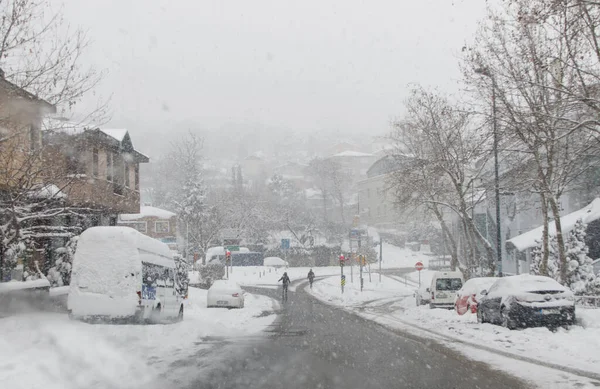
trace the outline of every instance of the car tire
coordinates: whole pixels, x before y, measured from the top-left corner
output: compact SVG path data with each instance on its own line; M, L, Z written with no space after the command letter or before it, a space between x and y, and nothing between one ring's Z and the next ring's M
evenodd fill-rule
M158 304L152 311L150 315L150 321L153 325L154 324L160 323L161 317L161 304Z
M178 315L176 319L176 322L182 322L184 317L184 308L182 304L180 307L180 309Z
M516 323L511 319L510 318L508 310L504 307L502 307L501 310L502 326L511 330L513 330L517 328Z

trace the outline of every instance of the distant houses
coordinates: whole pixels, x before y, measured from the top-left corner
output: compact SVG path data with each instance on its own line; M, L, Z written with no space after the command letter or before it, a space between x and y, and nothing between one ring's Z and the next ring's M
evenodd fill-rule
M118 221L118 225L131 227L146 235L159 240L168 245L173 251L177 250L177 219L175 213L162 209L145 205L141 205L139 213L125 214L119 215Z

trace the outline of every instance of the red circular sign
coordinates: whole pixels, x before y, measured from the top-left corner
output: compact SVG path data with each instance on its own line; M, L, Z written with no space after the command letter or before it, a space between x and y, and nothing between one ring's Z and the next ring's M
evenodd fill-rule
M424 267L423 263L419 261L415 265L415 269L418 271L420 271L424 269Z
M344 261L345 260L345 256L344 255L340 255L339 258L340 261Z

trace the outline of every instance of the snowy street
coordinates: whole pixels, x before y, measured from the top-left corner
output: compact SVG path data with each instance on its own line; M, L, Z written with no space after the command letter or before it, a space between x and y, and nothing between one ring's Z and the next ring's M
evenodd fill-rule
M160 325L130 325L90 324L69 320L66 314L32 313L0 319L0 330L3 335L0 339L0 387L13 389L114 388L159 388L167 385L177 387L184 386L197 379L204 367L211 366L228 351L234 352L240 344L254 343L262 336L261 332L275 320L274 310L279 306L266 296L247 294L245 309L206 308L206 290L190 288L190 296L186 302L184 322Z
M231 358L226 365L213 369L206 379L197 382L192 388L303 388L346 388L353 389L376 388L454 388L471 387L475 380L480 388L528 388L523 383L503 373L491 369L484 364L470 361L458 353L433 341L416 340L390 331L354 315L321 303L310 296L304 290L307 282L296 284L295 292L290 294L288 303L283 305L280 321L264 341ZM279 295L279 290L268 288L262 291L275 299Z

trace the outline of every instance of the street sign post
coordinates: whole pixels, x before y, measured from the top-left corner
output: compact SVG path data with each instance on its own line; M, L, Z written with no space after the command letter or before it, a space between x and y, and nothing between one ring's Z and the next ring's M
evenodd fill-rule
M343 295L344 292L344 287L346 282L346 278L345 275L342 274L341 277L341 289Z
M345 277L344 273L343 269L344 269L345 256L342 254L339 255L339 260L341 272L341 278L342 280L341 289L342 295L344 292Z
M290 247L290 239L284 238L285 239L281 239L281 249L284 250L288 250Z
M364 284L363 277L363 268L365 260L365 256L364 255L360 255L358 256L359 260L360 276L360 287L361 293L363 290L363 282Z
M415 265L415 269L418 271L419 277L419 289L421 285L421 275L420 277L421 272L424 268L424 266L422 262L418 261Z

